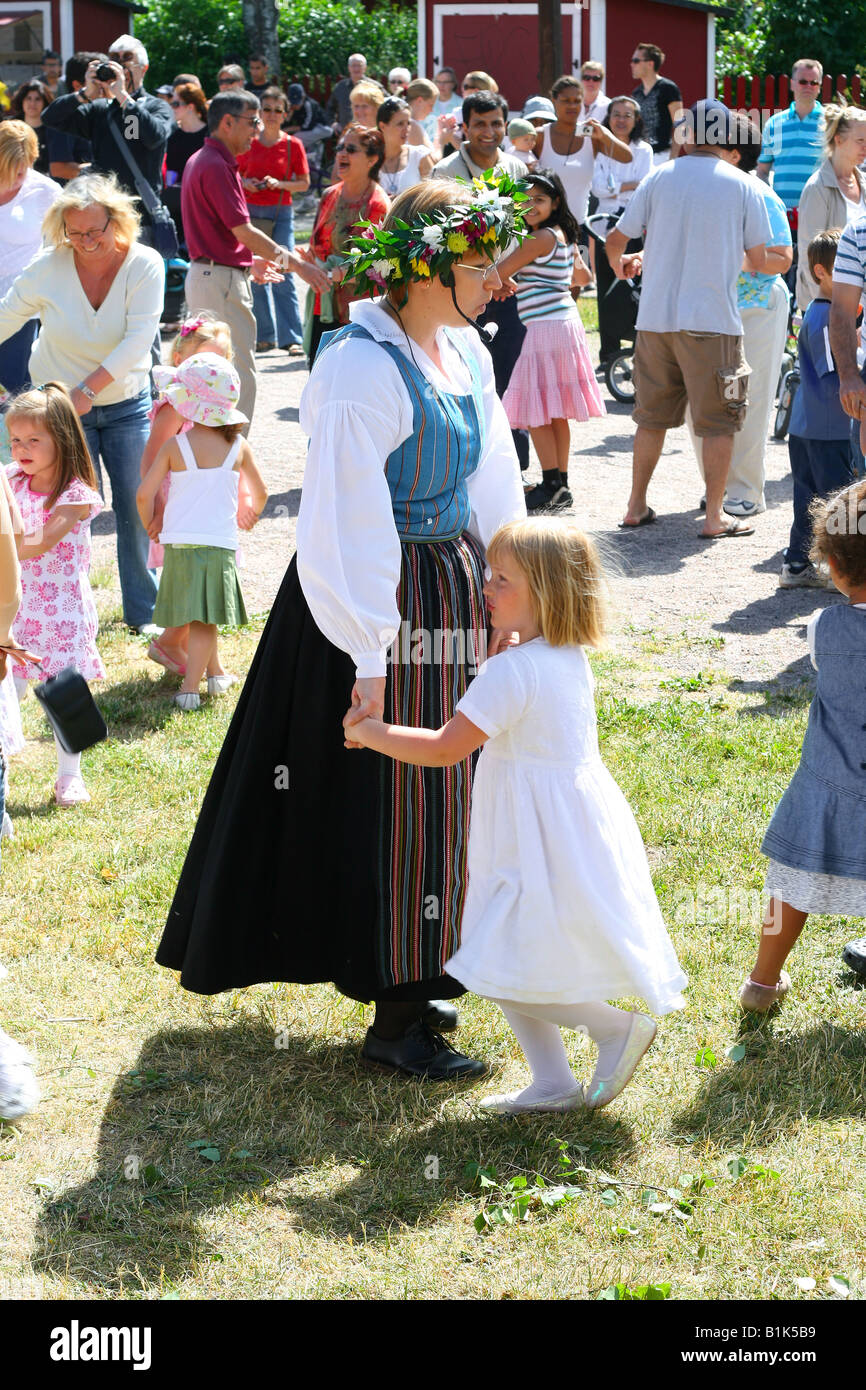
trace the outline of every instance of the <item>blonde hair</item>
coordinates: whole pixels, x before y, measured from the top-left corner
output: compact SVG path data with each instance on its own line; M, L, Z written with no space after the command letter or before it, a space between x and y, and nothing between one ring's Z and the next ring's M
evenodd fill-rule
M38 156L39 148L38 139L34 130L22 120L8 119L0 122L0 187L10 186L23 168L32 168Z
M14 418L31 419L44 426L51 437L56 449L58 471L56 483L49 496L46 505L51 508L75 477L92 489L97 491L97 480L81 422L65 384L49 381L43 388L34 388L15 396L8 406L5 417L7 428Z
M382 89L370 80L362 79L351 90L349 94L350 103L357 101L372 103L377 109L384 99Z
M229 362L233 362L233 354L230 328L228 324L219 320L209 311L202 311L186 320L171 344L171 358L182 355L181 361L196 352L208 351L215 342L224 349L224 355Z
M543 637L552 646L582 645L598 648L604 645L607 602L606 579L597 548L592 539L574 524L555 519L533 519L508 523L495 533L487 548L487 563L492 566L501 555L511 557L527 580L531 594L535 620Z
M435 83L426 78L417 78L408 84L406 91L406 98L410 102L420 98L427 100L436 100L440 95Z
M393 229L399 221L411 224L423 215L445 207L468 205L471 201L471 191L467 185L451 179L429 179L405 188L393 201L382 225L385 231ZM389 282L389 298L394 290L400 289L402 298L398 307L405 305L412 281L400 281L393 275Z
M43 223L43 238L53 248L66 244L65 222L68 211L84 211L93 206L101 206L113 223L116 245L127 249L139 238L140 218L135 208L135 200L120 188L115 175L84 174L69 182L46 213Z
M834 152L837 136L843 137L849 134L855 125L866 120L866 110L840 102L825 104L823 108L824 129L823 134L823 158L830 158Z
M476 70L466 74L463 79L463 86L469 85L476 90L486 90L498 94L499 90L498 85L492 76L481 70Z

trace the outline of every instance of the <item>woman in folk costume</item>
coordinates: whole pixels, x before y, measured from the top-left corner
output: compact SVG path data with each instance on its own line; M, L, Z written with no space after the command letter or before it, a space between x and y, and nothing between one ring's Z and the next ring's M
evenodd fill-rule
M429 1080L480 1075L484 1065L457 1052L440 1034L458 1021L450 1000L465 992L443 969L458 945L466 885L466 850L473 758L450 768L416 768L343 744L343 715L438 727L450 718L482 660L508 643L511 634L488 630L483 597L484 545L501 524L526 514L508 422L495 391L491 359L473 323L500 284L495 260L522 227L520 190L507 177L468 185L437 180L405 190L381 228L368 226L353 241L347 273L360 291L382 297L351 304L351 322L325 339L301 401L300 421L311 439L293 559L276 598L206 795L157 956L190 991L212 993L264 981L331 982L346 996L377 1004L362 1054L372 1062Z

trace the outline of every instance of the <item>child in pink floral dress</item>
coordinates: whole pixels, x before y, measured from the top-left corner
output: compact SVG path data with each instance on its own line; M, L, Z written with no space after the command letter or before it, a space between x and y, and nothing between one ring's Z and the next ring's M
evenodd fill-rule
M42 656L41 666L30 663L16 672L16 686L21 696L28 681L44 679L73 664L87 680L104 678L105 669L95 644L98 620L88 575L90 563L90 523L103 507L81 423L65 386L48 382L43 389L32 389L15 398L5 413L13 461L6 474L24 523L24 534L16 538L21 569L22 598L16 629L20 645ZM67 754L56 740L58 763L55 800L65 807L90 800L81 776L80 755Z

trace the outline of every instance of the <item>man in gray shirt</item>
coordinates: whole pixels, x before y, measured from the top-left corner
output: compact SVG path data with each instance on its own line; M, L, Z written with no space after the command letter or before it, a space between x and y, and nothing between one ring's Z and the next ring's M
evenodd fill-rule
M723 518L722 507L735 433L741 428L747 406L748 365L744 359L736 283L744 261L751 271L762 270L771 229L759 184L727 162L727 147L734 134L729 109L713 99L693 105L678 136L683 142L683 155L661 166L639 186L605 244L609 262L620 279L645 272L638 315L635 360L636 403L632 490L622 527L634 527L656 520L647 503L647 489L662 450L667 429L682 425L689 404L697 436L702 439L706 489L706 514L701 539L750 534L755 528ZM628 240L644 235L644 251L623 257Z

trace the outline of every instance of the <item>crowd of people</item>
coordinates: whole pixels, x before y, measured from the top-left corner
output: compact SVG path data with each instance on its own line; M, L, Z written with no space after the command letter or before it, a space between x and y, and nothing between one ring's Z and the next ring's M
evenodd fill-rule
M296 81L284 89L261 56L222 67L210 98L191 72L148 94L146 49L125 34L104 54L84 53L21 88L0 128L0 376L12 462L0 488L0 734L7 754L20 744L19 700L30 681L74 665L92 681L104 678L89 580L89 528L110 479L124 622L148 639L148 656L182 681L174 703L187 715L237 682L220 664L217 629L246 621L235 561L239 531L254 527L268 497L246 436L256 408L256 355L280 347L310 365L299 418L310 444L293 558L241 692L184 865L156 959L203 994L270 980L325 981L377 1008L363 1048L370 1061L427 1080L481 1075L484 1067L442 1038L458 1021L452 1001L468 988L501 1004L530 1065L530 1085L483 1102L497 1114L601 1107L619 1096L657 1032L653 1019L607 1002L637 994L658 1014L682 1007L685 979L663 924L634 817L599 759L587 648L604 636L604 573L593 541L559 513L576 502L568 481L573 423L606 413L597 373L623 343L617 292L637 280L633 481L622 528L657 522L647 494L669 429L688 423L704 488L702 540L750 535L764 506L764 445L796 291L801 381L790 431L795 515L779 583L835 587L850 601L822 611L808 633L818 684L801 765L765 836L771 898L756 965L739 992L743 1009L765 1013L790 989L783 966L810 912L866 913L866 862L851 847L851 799L864 803L855 698L866 652L866 538L838 522L866 502L856 463L866 392L858 363L857 314L866 283L866 111L817 103L821 65L807 58L793 65L794 101L763 128L710 97L686 109L656 44L635 45L630 93L609 97L602 63L590 60L512 113L491 74L442 68L430 79L396 67L380 85L355 53L324 107ZM36 1093L28 1060L0 1032L0 1115L24 1114ZM187 263L184 318L162 365L165 266L181 250ZM559 1028L583 1029L599 1046L595 1074L586 1086L570 1072ZM57 743L57 804L89 801L79 758ZM596 285L602 361L593 363L578 300ZM320 191L309 243L294 245L294 197ZM441 636L432 661L395 656L403 630ZM292 797L273 776L289 752ZM524 483L532 438L541 479Z

